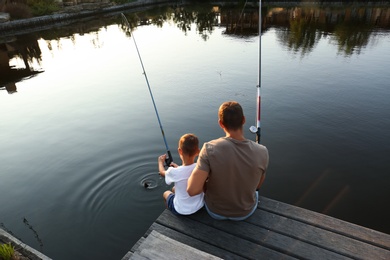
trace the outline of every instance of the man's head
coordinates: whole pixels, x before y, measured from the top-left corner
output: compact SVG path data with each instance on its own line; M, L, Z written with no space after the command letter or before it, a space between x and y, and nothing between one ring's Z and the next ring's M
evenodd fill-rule
M243 124L245 123L245 119L241 105L238 102L234 101L227 101L229 102L224 102L220 107L218 113L219 120L226 129L227 130L237 130L242 129Z
M181 150L183 154L190 156L193 156L198 154L199 152L199 141L197 137L193 134L189 133L191 134L186 134L181 137L178 144L179 150Z

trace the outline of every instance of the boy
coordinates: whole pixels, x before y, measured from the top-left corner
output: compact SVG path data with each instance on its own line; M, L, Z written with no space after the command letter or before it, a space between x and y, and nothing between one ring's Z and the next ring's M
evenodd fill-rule
M159 171L160 175L165 177L165 182L169 185L172 183L176 184L171 191L166 191L162 194L168 209L177 215L188 215L194 213L204 206L204 202L203 198L205 194L201 193L191 197L187 192L187 181L196 165L195 160L196 157L199 153L199 142L197 137L193 134L185 134L180 138L178 146L178 152L182 161L182 165L180 166L172 162L170 167L165 171L164 164L166 154L159 156L158 161Z

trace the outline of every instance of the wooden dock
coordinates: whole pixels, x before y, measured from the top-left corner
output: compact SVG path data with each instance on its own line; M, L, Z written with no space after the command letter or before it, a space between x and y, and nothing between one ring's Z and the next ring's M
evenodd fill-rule
M366 228L324 215L263 197L260 197L258 208L253 216L242 222L227 221L218 221L211 218L204 209L191 216L176 216L167 210L160 215L145 234L121 260L134 259L333 259L351 259L390 260L390 235Z

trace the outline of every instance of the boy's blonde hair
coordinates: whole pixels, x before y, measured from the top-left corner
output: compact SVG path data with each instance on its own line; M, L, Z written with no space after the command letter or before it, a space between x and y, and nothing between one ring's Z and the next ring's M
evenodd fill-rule
M183 152L185 154L189 156L193 156L197 154L199 150L199 141L196 135L190 133L184 135L180 138L178 146Z

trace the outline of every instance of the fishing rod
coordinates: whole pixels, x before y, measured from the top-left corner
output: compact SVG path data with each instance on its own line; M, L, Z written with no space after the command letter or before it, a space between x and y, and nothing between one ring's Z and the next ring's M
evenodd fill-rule
M173 161L169 147L167 143L163 128L158 112L154 99L151 88L149 82L143 63L134 35L135 34L132 34L132 38L137 51L143 72L149 91L152 101L154 108L158 121L161 131L162 135L165 145L167 154L166 157L165 162L166 166L169 166L172 162ZM130 25L126 17L123 13L121 13L122 19L130 31L131 29Z
M256 126L252 126L250 127L250 131L255 134L256 134L256 142L260 144L261 132L261 120L260 122L261 116L261 66L261 28L262 24L261 7L261 0L259 0L259 51L258 74L257 95L257 105Z

